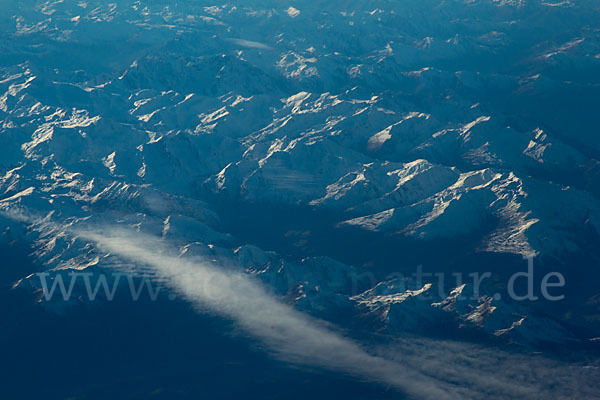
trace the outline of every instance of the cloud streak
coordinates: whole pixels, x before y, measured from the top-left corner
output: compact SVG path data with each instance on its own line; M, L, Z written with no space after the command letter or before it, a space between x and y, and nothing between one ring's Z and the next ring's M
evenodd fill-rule
M494 348L466 343L418 338L405 338L383 348L367 348L337 332L334 328L283 303L273 296L258 282L236 269L205 259L181 257L176 247L161 239L128 229L117 227L87 229L57 225L48 218L41 220L22 213L1 213L14 220L53 229L62 234L74 235L87 242L93 242L96 248L117 257L124 267L145 276L149 270L157 279L163 281L203 312L209 312L232 320L249 335L259 339L279 357L290 362L323 368L393 387L410 398L427 399L483 399L487 398L508 399L581 399L592 398L600 392L600 367L597 362L572 364L539 356L513 353Z
M598 391L598 367L586 367L566 364L541 357L515 354L492 348L464 343L414 338L398 341L394 346L368 351L355 341L341 335L323 322L302 313L272 297L258 282L237 270L205 260L180 258L164 241L136 232L112 228L109 235L86 231L78 235L96 243L99 248L140 265L148 267L161 279L199 308L233 320L249 334L261 340L281 358L291 362L324 368L394 387L411 398L426 399L482 399L486 398L509 399L521 398L534 399L568 399L587 398Z
M233 38L228 40L237 45L248 48L252 48L266 50L273 50L273 48L263 43L259 42L246 40L244 39Z
M265 289L249 277L228 268L221 268L201 260L187 260L172 254L164 243L154 238L112 229L109 235L88 231L79 233L80 237L93 241L101 249L128 260L151 268L154 273L187 299L199 307L233 320L248 333L260 339L281 357L292 362L321 367L390 385L413 397L432 399L450 399L455 397L437 386L434 379L416 373L401 364L368 353L361 346L326 327L324 323L302 313L270 296Z

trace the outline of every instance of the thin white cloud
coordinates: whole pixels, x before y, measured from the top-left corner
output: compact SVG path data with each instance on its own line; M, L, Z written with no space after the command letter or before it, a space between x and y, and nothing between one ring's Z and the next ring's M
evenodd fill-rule
M273 50L273 48L263 43L254 41L251 41L243 39L231 38L233 39L228 39L232 42L240 46L248 48L252 48L268 50Z
M120 257L150 267L159 278L163 279L182 295L199 307L232 319L244 330L263 341L282 358L293 362L332 369L396 387L415 397L430 399L452 399L451 394L435 385L435 380L419 374L400 364L370 354L353 341L327 328L325 324L282 303L270 296L258 283L246 276L225 267L219 268L206 261L191 261L170 254L164 243L156 239L127 231L113 230L108 235L91 232L80 232L79 236L96 243L98 247Z
M297 363L326 368L397 388L412 398L425 399L513 399L517 398L538 399L580 399L587 398L600 390L594 376L598 374L598 369L552 361L547 358L516 354L472 344L414 338L405 340L371 353L354 341L341 335L323 322L302 313L272 297L259 283L235 269L204 260L190 260L174 255L164 241L135 232L111 228L109 235L87 232L80 235L95 242L102 249L138 264L151 268L158 278L164 280L191 302L202 309L230 318L248 333L260 339L283 359Z
M409 398L428 399L589 399L600 393L600 366L596 360L574 364L528 354L518 354L487 346L412 337L400 340L391 345L366 351L364 347L338 333L325 323L298 311L274 298L257 282L235 269L206 260L180 258L167 242L141 233L121 228L83 230L57 225L48 217L41 219L13 211L0 214L23 223L52 228L64 233L74 234L121 259L129 269L134 264L141 274L146 274L148 267L161 281L165 281L199 309L232 319L249 334L260 339L280 357L291 362L325 368L394 387L407 394Z

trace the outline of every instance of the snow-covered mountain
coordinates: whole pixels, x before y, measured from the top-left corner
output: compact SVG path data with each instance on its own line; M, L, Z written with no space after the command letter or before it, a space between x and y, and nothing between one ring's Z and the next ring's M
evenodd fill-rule
M537 350L546 346L593 346L589 339L600 336L598 276L600 235L600 117L600 10L594 0L357 1L253 1L216 5L203 1L154 2L139 0L40 1L4 2L0 8L0 239L7 248L24 245L34 262L29 269L11 265L1 283L41 299L39 281L32 272L46 271L53 277L75 271L100 273L124 261L82 233L97 228L125 228L157 238L179 250L180 257L215 260L261 282L276 297L302 311L364 335L458 338L497 346L513 343ZM540 276L556 270L566 277L564 302L516 302L494 296L511 275L528 267L522 256L535 257ZM420 264L430 273L493 272L495 278L478 289L468 282L440 285L434 274L421 283L410 276ZM46 301L47 310L61 310L64 305Z

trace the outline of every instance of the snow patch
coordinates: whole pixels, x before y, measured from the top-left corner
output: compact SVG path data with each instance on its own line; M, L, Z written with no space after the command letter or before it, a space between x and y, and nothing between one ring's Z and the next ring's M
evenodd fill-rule
M295 18L299 15L300 15L300 11L297 9L291 6L286 10L286 12L290 17Z

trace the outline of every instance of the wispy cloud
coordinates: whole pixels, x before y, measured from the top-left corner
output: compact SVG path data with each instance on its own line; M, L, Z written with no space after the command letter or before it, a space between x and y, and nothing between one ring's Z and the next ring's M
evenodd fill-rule
M599 369L566 364L541 357L514 354L502 350L464 343L413 338L404 340L378 351L372 347L368 352L362 345L342 335L323 322L302 313L272 297L259 283L235 269L220 265L208 260L186 259L178 256L164 241L135 232L118 229L79 233L83 237L95 242L101 249L152 269L154 273L191 302L203 309L233 320L250 335L260 339L281 358L292 362L326 368L397 388L412 398L427 399L480 399L492 397L499 399L525 398L530 399L566 399L585 398L599 390L595 377Z
M259 42L246 40L244 39L233 38L228 40L238 45L247 48L251 48L267 50L273 50L273 48L266 44Z
M182 295L197 306L233 320L248 333L260 339L282 358L293 362L327 368L394 386L410 395L421 398L449 399L453 397L446 391L438 387L433 379L414 372L399 363L369 354L358 344L326 327L324 323L302 313L270 296L259 284L250 278L229 268L220 268L206 261L198 260L187 260L174 255L163 242L153 238L119 230L111 230L109 235L88 231L79 233L80 237L93 241L103 250L151 268L158 278L163 279Z
M234 268L219 264L211 260L180 257L178 249L162 239L119 227L80 230L70 227L60 229L92 243L99 249L118 257L128 269L133 265L144 275L149 268L154 275L200 309L232 320L248 334L261 340L279 357L290 362L324 368L393 387L412 398L427 399L517 399L587 399L600 392L600 367L596 365L569 364L562 361L526 354L517 354L481 345L419 338L405 338L383 348L368 347L342 335L329 325L298 311L274 297L255 280ZM14 213L11 218L26 223L37 219ZM42 223L38 220L36 224L55 224L47 218Z

